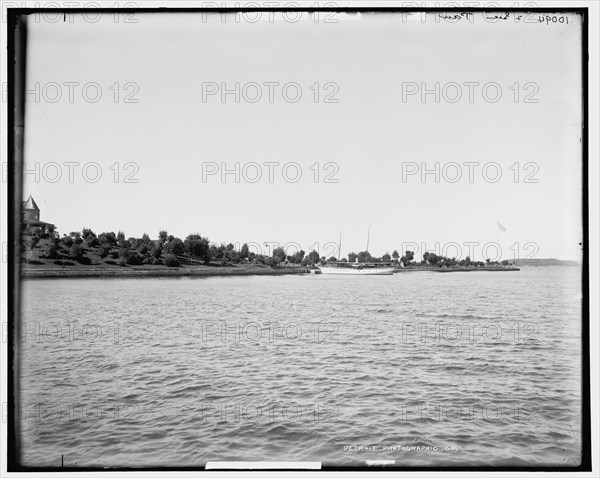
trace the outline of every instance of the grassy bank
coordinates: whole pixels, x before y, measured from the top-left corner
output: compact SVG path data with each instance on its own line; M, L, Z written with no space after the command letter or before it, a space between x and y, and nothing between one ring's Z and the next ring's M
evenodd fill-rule
M496 272L519 271L520 268L513 266L501 266L493 265L495 266L476 267L454 266L450 267L422 266L411 266L403 268L400 268L396 271L400 273L411 272L420 272L418 271L447 273L454 272Z
M512 266L501 266L497 267L479 267L475 268L469 267L459 267L445 268L441 267L435 268L430 269L435 272L447 273L452 272L475 272L479 271L488 272L502 272L519 271L520 269L516 267Z
M26 279L69 278L116 278L173 277L203 277L226 276L271 275L300 274L306 273L306 268L298 267L271 267L253 264L225 266L214 266L192 265L181 266L177 268L147 265L122 267L118 266L96 265L84 266L77 264L61 267L54 264L43 265L39 264L21 264L21 277Z

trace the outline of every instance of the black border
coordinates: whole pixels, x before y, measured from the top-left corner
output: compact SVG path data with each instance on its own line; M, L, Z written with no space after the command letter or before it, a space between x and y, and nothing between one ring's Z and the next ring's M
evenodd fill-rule
M15 187L19 190L21 168L16 167L12 171L15 151L14 127L15 123L15 74L14 59L16 42L24 40L15 38L15 29L20 16L38 13L61 13L65 14L94 13L203 13L301 12L366 13L417 13L454 12L477 13L481 12L566 13L580 15L582 19L581 57L583 106L582 115L582 225L583 229L582 262L582 421L582 463L577 467L504 466L500 467L480 466L407 467L403 466L377 467L357 466L323 467L319 470L292 470L288 469L248 470L231 469L207 470L213 472L228 471L260 471L264 473L308 471L391 471L504 472L508 471L539 472L592 472L591 439L590 380L589 291L589 216L588 163L589 155L588 66L589 58L588 35L588 7L489 8L409 7L351 7L297 8L220 8L142 7L138 8L7 8L7 37L8 94L7 98L8 180L7 188L8 218L8 292L8 388L8 411L15 410L14 392L15 388L15 333L18 320L15 315L19 301L20 266L16 249L19 238L15 238L15 223L21 216L21 201L17 201ZM204 471L204 467L160 467L156 468L90 467L25 467L18 463L18 438L16 430L14 413L8 413L7 444L7 472L69 472L112 471L128 472L143 471L164 471L175 472Z
M27 41L27 31L24 24L17 32L18 16L8 15L7 22L7 83L7 141L7 161L8 165L7 178L7 241L8 245L7 256L7 310L8 334L7 347L8 363L7 386L7 471L12 471L17 466L17 456L19 445L19 439L14 418L16 376L15 371L15 361L16 355L15 342L21 336L16 326L19 322L18 316L20 291L20 263L17 259L16 249L20 241L20 226L15 228L21 216L21 201L16 202L16 198L22 196L21 187L22 182L20 165L13 168L17 160L16 153L17 146L15 124L19 116L24 120L24 110L20 109L20 116L16 109L16 102L24 107L24 81L19 85L19 78L24 80L25 68L25 53L23 49ZM19 72L15 70L15 62L19 61L16 56L19 44L22 66Z

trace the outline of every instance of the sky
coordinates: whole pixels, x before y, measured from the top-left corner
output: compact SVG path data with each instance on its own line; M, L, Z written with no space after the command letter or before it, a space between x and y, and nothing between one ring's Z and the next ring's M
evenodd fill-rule
M342 254L365 249L369 232L369 251L375 255L411 248L420 256L426 250L479 260L499 257L496 247L484 251L484 244L499 242L502 258L547 257L579 260L581 252L581 34L579 18L570 15L561 23L529 23L511 18L493 23L480 15L454 23L428 15L377 14L312 18L305 13L296 23L265 15L259 20L198 14L136 14L133 24L106 14L94 22L77 14L57 22L31 17L28 29L27 85L24 198L32 195L41 209L41 220L54 223L61 234L87 227L97 232L123 230L127 236L156 235L163 229L180 238L197 232L217 243L251 243L257 252L268 253L275 243L334 256L342 232ZM233 92L222 97L223 88L233 91L239 83L238 102ZM425 167L433 172L438 164L439 174L420 175ZM220 175L223 169L240 172Z

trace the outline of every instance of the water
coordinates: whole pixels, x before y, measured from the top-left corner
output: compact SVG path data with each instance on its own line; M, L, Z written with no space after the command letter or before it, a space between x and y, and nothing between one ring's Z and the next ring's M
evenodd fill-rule
M516 273L467 273L435 274L423 272L376 277L313 276L139 279L37 280L24 282L23 319L26 333L21 344L19 418L22 464L33 466L60 466L62 455L66 466L203 466L208 461L321 461L325 465L364 465L366 460L393 460L400 466L488 465L577 466L581 458L581 294L578 268L528 268Z

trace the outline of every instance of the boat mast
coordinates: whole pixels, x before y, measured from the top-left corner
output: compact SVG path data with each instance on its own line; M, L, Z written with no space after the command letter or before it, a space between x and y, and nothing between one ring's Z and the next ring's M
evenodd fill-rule
M340 231L339 245L338 256L338 261L341 261L342 257L341 253L342 235L342 231Z
M369 225L368 232L367 242L366 251L368 254L369 245L370 235L370 231L371 225Z

